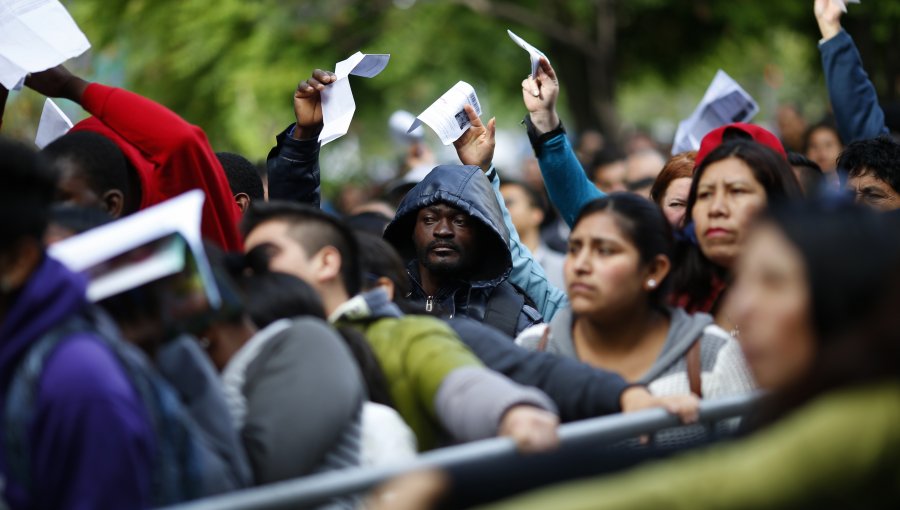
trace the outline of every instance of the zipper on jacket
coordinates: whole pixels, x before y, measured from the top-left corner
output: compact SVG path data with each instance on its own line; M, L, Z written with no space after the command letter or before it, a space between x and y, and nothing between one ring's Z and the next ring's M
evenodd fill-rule
M433 309L434 300L434 296L428 296L426 300L425 309L426 312L431 312Z

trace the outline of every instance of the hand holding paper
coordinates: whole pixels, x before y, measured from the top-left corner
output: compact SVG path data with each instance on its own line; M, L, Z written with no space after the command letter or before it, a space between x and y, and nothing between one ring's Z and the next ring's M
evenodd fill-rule
M349 84L349 76L353 75L370 78L376 76L387 66L390 56L386 54L372 54L368 55L358 52L345 60L337 63L335 67L334 80L331 84L321 89L321 106L324 124L318 140L323 145L340 137L347 133L356 107Z
M545 54L515 34L511 30L507 30L508 34L513 41L528 52L531 60L531 77L537 76L537 73L541 57L544 57L550 63Z
M460 161L465 165L479 166L485 173L490 169L496 144L495 137L495 126L496 122L494 118L490 120L485 128L480 118L470 104L464 104L464 110L471 125L454 144Z
M296 127L293 132L293 138L298 139L318 138L322 128L323 120L321 97L321 91L336 79L335 75L328 71L315 69L310 78L299 83L293 97L293 103L296 120Z
M411 132L423 123L429 126L439 137L444 145L448 145L460 138L471 125L469 118L463 107L467 104L471 105L477 115L481 116L481 107L473 87L468 83L461 81L456 84L423 112L417 118L407 132Z
M6 89L13 89L27 74L46 70L83 53L90 48L90 44L64 7L57 0L5 0L0 3L0 82Z

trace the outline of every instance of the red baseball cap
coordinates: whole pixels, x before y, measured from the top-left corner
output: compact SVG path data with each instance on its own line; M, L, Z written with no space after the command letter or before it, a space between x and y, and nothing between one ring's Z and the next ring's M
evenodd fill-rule
M787 154L781 141L771 132L759 126L745 123L733 123L718 128L711 131L703 137L694 164L695 169L701 165L706 156L716 148L723 143L723 136L726 130L731 129L736 129L745 132L756 142L766 146L780 154L787 161Z

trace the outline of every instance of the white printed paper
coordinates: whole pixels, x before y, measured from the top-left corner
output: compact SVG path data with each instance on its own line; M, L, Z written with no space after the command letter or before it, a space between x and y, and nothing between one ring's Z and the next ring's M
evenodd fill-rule
M321 91L323 120L323 128L319 136L319 142L324 145L346 134L349 129L356 107L349 82L349 75L371 78L378 75L387 65L390 58L389 54L364 54L357 52L349 58L337 63L335 67L336 80Z
M90 48L90 44L64 7L56 0L1 0L0 5L0 84L11 91L27 74L47 70L83 53Z
M35 139L35 144L41 149L67 133L73 127L73 123L57 105L48 97L45 101Z
M736 122L749 122L759 111L758 104L743 88L720 68L709 86L701 101L690 117L680 122L675 137L672 150L672 155L689 150L697 150L703 137L711 131L724 125Z
M203 247L201 231L202 208L206 195L200 190L193 190L123 218L52 245L48 249L48 254L76 272L85 272L130 251L152 242L178 234L186 242L194 257L210 306L217 309L221 303L221 298ZM184 257L174 257L171 250L163 250L158 256L146 258L145 262L98 275L90 281L87 294L92 301L98 301L181 271L185 264Z
M507 30L508 34L513 41L528 52L531 60L531 77L536 76L540 63L540 58L542 57L547 58L545 54L515 34L511 30Z
M847 9L846 4L849 3L859 4L861 0L831 0L832 3L839 6L843 12L847 13Z
M461 81L456 84L423 112L417 118L407 132L411 132L417 128L423 123L429 126L439 137L444 145L449 145L461 137L471 125L464 108L465 104L470 104L474 109L476 114L480 116L482 112L481 107L474 89L470 84Z

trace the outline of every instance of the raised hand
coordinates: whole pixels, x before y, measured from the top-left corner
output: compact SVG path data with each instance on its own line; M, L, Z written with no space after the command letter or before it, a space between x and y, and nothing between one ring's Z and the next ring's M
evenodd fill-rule
M839 33L841 29L840 18L846 9L832 0L815 0L814 5L814 13L823 38L825 40L831 39Z
M296 127L293 133L294 139L305 139L314 138L318 136L323 126L323 118L321 98L320 92L329 84L336 80L336 76L332 72L315 69L310 78L299 83L293 95L293 103L296 120Z
M500 426L499 435L511 437L515 441L519 451L525 453L531 453L547 451L556 448L560 442L557 433L559 422L557 415L536 407L525 405L511 407L504 415Z
M495 147L495 119L492 118L485 127L471 105L467 104L463 107L472 125L466 131L454 144L460 161L465 165L479 166L485 173L490 169Z
M43 95L52 98L64 98L80 104L84 91L88 85L86 81L68 71L64 66L60 65L45 71L30 74L25 81L25 85Z
M531 121L540 133L548 132L558 127L559 123L559 118L556 111L556 103L559 92L559 86L556 74L546 58L542 57L536 76L528 76L522 83L523 101L530 114Z

